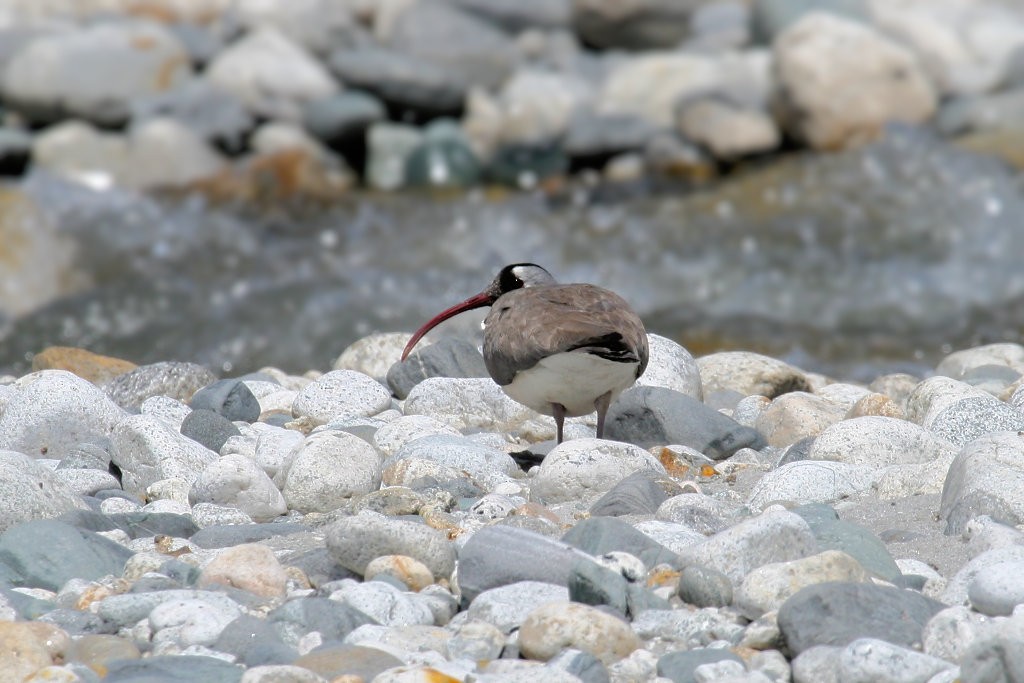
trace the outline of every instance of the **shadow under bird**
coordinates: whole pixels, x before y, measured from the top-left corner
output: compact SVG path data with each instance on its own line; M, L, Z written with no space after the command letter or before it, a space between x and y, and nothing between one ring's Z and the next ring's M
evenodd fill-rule
M603 438L605 418L609 405L645 371L649 356L648 340L642 321L622 297L606 289L589 284L559 284L547 270L531 262L505 266L483 291L433 317L411 337L402 354L403 361L423 336L438 324L463 312L482 307L492 307L484 322L483 358L490 376L512 399L540 413L553 416L556 423L558 444L562 442L564 419L597 412L597 438Z

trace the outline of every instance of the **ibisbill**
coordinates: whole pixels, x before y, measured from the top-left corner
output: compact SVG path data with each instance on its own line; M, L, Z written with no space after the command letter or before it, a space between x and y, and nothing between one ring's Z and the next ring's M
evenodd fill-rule
M482 307L491 307L484 321L483 357L490 376L513 399L539 413L554 416L558 443L562 443L564 419L597 412L597 437L602 439L608 407L621 392L633 385L646 368L649 357L647 334L640 318L623 298L611 291L591 284L559 284L547 270L531 262L506 265L484 290L434 316L413 334L401 355L403 361L424 335L438 324L463 312Z

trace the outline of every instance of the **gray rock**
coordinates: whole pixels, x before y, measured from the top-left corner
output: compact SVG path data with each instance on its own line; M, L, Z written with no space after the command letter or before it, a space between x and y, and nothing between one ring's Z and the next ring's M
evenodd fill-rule
M704 541L705 535L688 528L684 525L655 519L649 519L635 523L635 528L654 540L677 553L681 552L686 548L696 545Z
M471 86L493 88L499 85L513 72L517 59L517 52L511 39L488 22L461 11L453 5L429 2L412 4L395 18L386 40L391 49L408 56L431 64L445 71L464 92Z
M310 103L305 109L303 122L306 130L332 148L341 151L344 155L346 150L365 142L365 135L371 125L387 119L385 107L379 99L370 93L349 90Z
M120 488L120 481L107 471L92 469L57 469L53 473L57 479L61 481L75 494L83 496L92 496L102 490L115 490Z
M219 453L227 440L234 436L240 436L240 431L229 419L211 410L199 409L190 412L182 422L180 431L185 436L204 446L214 452Z
M52 520L39 520L24 523L6 530L0 537L0 561L17 574L17 584L56 591L72 578L92 580L111 574L121 576L125 563L133 554L128 549L95 533L75 528L67 524Z
M995 343L957 351L949 354L939 362L936 368L936 374L959 380L963 380L970 371L985 366L1002 366L1024 372L1024 346L1016 343Z
M136 411L146 399L155 396L167 396L187 403L197 390L214 382L217 378L211 371L198 364L172 361L167 361L140 366L117 377L105 386L105 390L112 400L123 408Z
M189 683L200 680L206 683L239 683L243 673L243 668L215 657L190 655L166 655L134 660L125 659L112 661L106 665L107 672L103 680L108 683L141 683L145 681L160 681L164 683Z
M972 518L987 515L996 521L1015 526L1024 520L1024 468L1021 463L1024 456L1024 439L1017 430L987 434L966 445L954 459L948 471L942 493L939 514L946 522L946 534L960 533Z
M675 683L698 683L694 673L696 668L702 665L726 661L738 662L743 665L743 660L737 655L726 649L699 648L687 651L671 652L658 658L657 671L658 675L670 679Z
M893 644L908 647L920 647L923 627L931 617L944 608L943 604L912 591L863 583L828 582L805 587L787 600L778 611L778 622L787 646L793 653L798 654L816 645L832 645L845 646L859 638L877 638Z
M981 553L973 558L959 569L948 581L940 599L950 605L960 605L967 604L969 597L969 588L978 574L986 568L1005 563L1018 563L1024 561L1024 546L1010 545L991 549Z
M562 541L591 555L597 556L616 551L628 553L638 558L649 568L662 563L680 567L679 556L636 529L628 523L620 519L612 517L594 517L580 521L562 537Z
M699 4L698 2L671 0L646 0L623 5L612 0L577 0L573 5L573 23L577 32L586 43L602 49L619 48L638 50L676 47L688 33L690 15Z
M256 127L256 119L235 96L201 78L195 78L174 89L133 100L132 122L136 124L155 118L169 118L180 122L206 141L230 154L238 154L244 149L247 137Z
M406 555L417 559L429 568L436 578L449 578L455 567L455 550L444 534L424 524L391 518L369 511L364 511L359 514L333 523L326 529L326 541L329 552L338 564L362 575L371 560L384 555Z
M490 589L524 581L538 581L566 587L574 562L594 562L592 557L567 543L557 541L527 530L504 526L487 526L474 533L459 551L459 585L464 599L471 601L478 595Z
M482 173L481 165L467 139L460 129L442 119L432 123L425 129L423 141L407 158L404 173L404 180L409 187L456 188L473 186L478 183Z
M11 451L0 451L0 533L24 522L58 517L72 511L83 511L88 507L71 488L54 472L24 454Z
M262 27L224 49L207 67L206 76L211 83L234 95L256 114L272 119L298 122L307 103L334 94L338 89L338 85L327 70L307 52L275 28Z
M343 48L335 51L329 56L328 64L332 72L347 85L371 92L393 108L410 110L425 115L449 115L458 112L461 108L465 93L464 85L460 83L442 67L409 55L377 47L362 47L357 49Z
M273 625L286 644L295 644L301 636L313 631L318 631L325 642L335 641L340 642L350 633L361 625L375 623L369 616L351 607L323 597L303 597L291 600L267 614L267 621Z
M698 359L698 365L706 394L726 389L735 391L744 396L760 395L772 399L793 391L812 392L808 378L802 371L780 360L752 352L729 351L709 354Z
M765 564L799 559L819 552L819 546L806 522L801 517L789 512L781 511L761 514L757 517L743 521L715 534L703 543L684 550L680 555L684 565L699 564L721 571L737 585L752 570Z
M554 29L567 27L571 19L571 0L455 0L455 4L465 11L497 24L510 33L515 33L532 28Z
M818 645L805 650L794 658L792 662L793 683L839 683L838 674L839 658L843 648L835 646Z
M231 421L255 422L260 417L260 406L258 401L246 384L238 379L224 379L212 383L195 392L188 403L193 410L207 409L219 414Z
M0 415L0 450L16 451L30 456L60 459L85 442L105 445L115 425L126 415L93 384L68 372L60 370L44 370L24 377L15 384Z
M620 481L605 494L591 505L590 512L592 516L617 516L633 514L654 514L663 502L673 496L682 493L682 488L670 477L648 470L641 470L628 475Z
M329 598L363 612L382 625L394 627L416 625L434 625L434 615L424 601L415 593L406 591L399 580L394 582L402 587L387 583L386 577L380 576L374 580L353 584L333 592Z
M875 416L865 416L841 421L827 428L817 436L807 453L807 458L813 460L830 460L879 468L899 464L925 463L933 460L950 458L955 452L956 446L951 442L911 422L891 417Z
M310 2L288 3L265 3L260 0L240 0L231 5L232 18L250 32L263 27L273 27L279 29L293 41L316 54L322 54L339 44L346 44L352 41L370 40L369 36L364 36L355 13L357 9L344 3L335 3L328 0L314 0Z
M71 31L37 38L18 51L7 64L0 83L6 104L20 111L33 122L47 123L63 116L76 116L104 125L120 125L129 119L132 100L185 82L193 76L189 60L182 43L163 26L150 22L125 21L98 23Z
M569 601L596 606L606 605L625 617L628 609L627 596L627 580L621 573L588 560L583 560L572 563L567 582L569 593Z
M806 586L828 582L870 582L870 575L855 559L842 551L826 550L821 553L802 559L764 565L749 572L735 591L734 606L748 618L752 620L777 610L790 596Z
M624 392L608 411L606 426L608 438L634 443L645 448L657 445L680 444L694 448L714 459L725 459L741 448L749 447L757 450L767 445L762 435L755 430L744 426L693 398L672 390L659 387L635 387Z
M213 645L214 649L235 655L238 661L249 667L273 664L288 664L298 657L298 652L283 642L279 634L267 619L260 619L250 615L243 614L227 625L221 632L217 640Z
M991 616L1004 616L1012 614L1016 605L1024 604L1024 586L1020 580L1024 569L1024 561L998 563L980 568L969 583L967 590L968 598L973 608L980 613Z
M121 471L124 491L141 496L150 484L163 479L179 478L191 485L205 468L217 458L217 454L185 436L172 430L156 418L141 414L128 416L118 424L111 435L112 461Z
M839 550L853 557L867 570L882 579L892 582L902 576L899 568L884 544L873 531L861 525L845 520L840 520L834 509L827 505L809 504L793 508L792 512L800 516L807 522L821 550Z
M416 350L406 360L393 364L387 374L387 382L393 394L400 399L405 399L414 386L428 377L489 377L481 352L473 344L460 338L444 338L435 343Z
M567 154L574 159L595 162L626 152L643 150L659 131L659 127L642 117L631 114L602 114L583 107L573 113L562 145Z
M551 583L538 581L518 581L485 590L476 595L470 603L467 611L470 618L484 621L497 627L506 635L518 629L531 611L544 604L569 600L568 589L563 585L555 585Z
M878 477L877 471L872 466L827 461L802 460L787 463L767 473L755 485L750 494L749 503L754 509L763 509L772 503L791 502L800 504L815 503L829 503L841 500L870 489Z
M608 671L598 658L588 652L572 648L564 650L547 662L547 666L563 670L579 679L585 683L611 683Z
M712 568L700 565L690 565L683 568L678 584L677 593L682 600L699 608L708 607L725 607L732 604L734 591L731 581L727 575Z

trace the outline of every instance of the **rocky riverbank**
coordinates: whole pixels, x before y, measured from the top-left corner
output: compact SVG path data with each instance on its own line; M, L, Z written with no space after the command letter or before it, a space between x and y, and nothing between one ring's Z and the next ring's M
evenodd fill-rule
M593 416L569 420L566 443L552 447L553 423L510 401L484 373L474 345L445 339L395 365L405 334L367 336L343 352L331 371L294 376L273 369L220 381L202 365L164 362L141 366L75 349L52 348L35 356L36 372L0 383L0 671L10 680L304 682L359 679L379 683L422 681L725 681L755 683L889 680L931 682L1017 680L1024 637L1019 576L1024 569L1024 437L1024 346L1011 344L980 347L947 355L928 379L886 374L865 385L838 383L763 355L725 352L694 359L682 346L654 335L649 371L609 412L608 440L593 439Z
M39 2L7 2L0 10L0 95L5 105L0 132L0 170L16 175L31 167L53 171L97 188L194 189L218 198L260 203L294 198L335 201L356 184L387 191L408 187L469 187L484 183L558 191L570 175L617 184L644 180L703 183L747 159L769 157L794 148L824 151L853 147L878 138L885 123L923 124L949 137L1020 163L1024 94L1024 11L1012 2L948 0L831 0L814 3L790 0L651 0L626 4L605 0L352 0L267 3L261 0L126 0Z

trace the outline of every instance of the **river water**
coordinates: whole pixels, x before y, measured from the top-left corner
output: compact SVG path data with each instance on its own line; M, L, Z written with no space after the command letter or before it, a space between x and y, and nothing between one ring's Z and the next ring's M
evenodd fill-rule
M31 354L50 344L76 345L141 363L174 359L201 362L227 376L273 365L293 372L327 368L348 343L373 331L413 330L433 313L481 289L504 263L531 261L544 265L563 282L588 281L617 290L635 306L651 331L675 338L697 355L726 347L763 351L842 378L867 380L883 371L904 370L921 374L948 350L978 343L1019 339L1024 322L1024 193L1020 175L993 159L965 152L916 129L894 128L882 141L856 151L833 154L803 154L740 171L709 188L607 199L581 186L557 198L530 193L352 195L329 207L294 206L271 212L210 205L200 198L162 199L113 190L99 191L52 177L35 174L17 184L62 242L73 245L66 280L77 284L65 295L0 323L0 371L19 375L31 366ZM446 323L442 334L479 335L478 315Z

